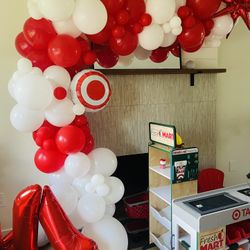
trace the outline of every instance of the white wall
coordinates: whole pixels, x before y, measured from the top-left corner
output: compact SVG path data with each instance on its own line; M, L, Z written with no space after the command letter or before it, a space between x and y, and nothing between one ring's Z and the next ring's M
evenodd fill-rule
M16 35L22 30L22 26L28 14L26 8L26 0L14 0L16 1L1 0L0 17L0 99L0 193L5 193L7 207L0 207L0 222L4 230L11 226L11 212L13 200L16 194L21 188L34 183L45 183L47 177L39 172L34 166L33 161L34 152L36 149L30 134L20 133L12 127L9 121L9 113L15 102L9 97L7 86L8 81L12 74L16 69L16 63L19 57L15 49L14 43Z
M246 173L250 172L250 87L250 32L242 21L239 21L236 25L228 39L223 41L219 51L219 59L220 67L224 67L227 68L227 74L218 74L217 89L217 113L216 122L217 145L216 156L217 167L225 172L225 185L231 185L244 182Z

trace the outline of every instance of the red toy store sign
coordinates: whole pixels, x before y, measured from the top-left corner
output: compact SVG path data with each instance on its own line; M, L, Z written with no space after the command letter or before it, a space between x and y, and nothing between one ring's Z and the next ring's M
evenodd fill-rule
M233 211L232 216L233 220L239 220L241 218L250 217L250 208L244 208L242 209L237 209Z

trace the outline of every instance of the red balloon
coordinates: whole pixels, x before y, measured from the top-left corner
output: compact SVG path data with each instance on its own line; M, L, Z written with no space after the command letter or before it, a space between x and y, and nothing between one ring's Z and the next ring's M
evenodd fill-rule
M42 226L54 250L70 249L85 250L98 250L96 243L82 234L76 229L74 227L66 215L55 197L48 186L44 186L43 195L40 207L39 215L39 219Z
M48 56L47 52L42 50L32 50L27 56L27 57L32 63L33 67L37 67L41 69L43 71L50 66L54 65L53 64Z
M19 193L15 199L13 207L13 238L15 249L22 250L37 250L37 244L38 224L38 220L39 208L42 190L39 185L34 185L26 188Z
M178 43L173 44L170 48L170 52L175 56L178 57L180 57L180 48Z
M97 44L103 45L107 43L111 36L112 29L116 24L116 23L115 19L111 16L109 16L108 19L107 23L103 30L100 32L96 34L92 35L87 35L88 39L94 43Z
M116 26L112 31L112 33L113 37L117 38L121 38L124 37L124 36L126 32L125 28L122 26Z
M140 22L142 26L149 26L152 22L152 18L150 14L146 13L145 14L144 13L140 19Z
M72 125L74 125L78 127L87 126L88 126L88 120L86 116L84 115L79 115L81 116L76 116L73 122L72 121Z
M56 32L53 27L52 23L48 20L43 18L43 19L36 20L32 18L30 18L26 20L26 21L23 28L24 35L27 40L30 44L32 46L36 49L40 50L41 49L46 49L50 40L54 37L56 36Z
M57 149L56 145L55 140L51 139L50 139L46 140L43 142L42 148L48 151L58 150Z
M134 24L133 28L133 32L136 34L138 34L142 32L143 30L143 26L139 23L135 23L137 24Z
M25 58L33 49L33 48L28 42L25 38L23 32L21 32L21 34L20 32L16 38L15 43L15 45L16 49L20 55L24 56Z
M3 250L15 250L14 241L13 231L9 232L5 237L2 238L4 239L0 239L0 249Z
M121 10L125 2L125 0L101 0L105 6L107 10L108 13L110 14L114 14L118 12L120 10Z
M213 19L207 19L209 20L205 20L203 23L203 24L205 28L206 36L207 36L211 33L211 29L212 30L214 26L214 22Z
M196 20L194 16L189 16L183 20L182 25L183 23L183 28L185 29L189 29L193 27L194 25L195 27L196 21Z
M83 53L89 51L91 48L91 46L89 42L83 38L82 37L78 37L77 40L80 44L80 45L82 52Z
M94 149L94 146L95 144L93 136L90 134L86 144L82 151L83 153L88 154Z
M164 61L168 58L169 50L170 49L163 47L161 47L157 49L152 51L151 56L150 54L150 58L153 62L157 63L160 63Z
M191 9L189 7L185 6L182 6L178 9L177 13L180 18L183 19L187 18L188 16L193 15L193 13Z
M76 64L79 60L82 52L80 44L77 40L72 37L68 35L58 35L49 43L48 52L48 54L50 58L53 63L59 66L66 67L70 67Z
M215 14L219 7L222 1L220 0L187 0L186 5L192 9L194 13L195 16L200 19L203 20L207 19L211 17Z
M46 150L42 148L40 148L36 153L34 159L36 165L39 170L45 173L52 173L59 170L62 166L63 167L67 155L62 153L58 150L57 149L53 150Z
M124 37L120 38L111 38L110 42L110 46L113 51L117 54L119 55L126 56L132 53L137 48L138 42L138 38L137 34L135 34L129 31L127 31Z
M71 125L61 128L58 132L56 138L56 143L58 148L62 153L69 154L80 152L84 147L86 142L86 137L82 130L79 128L75 126Z
M178 40L182 49L188 52L193 52L197 50L202 46L205 36L205 29L202 23L197 21L196 25L189 29L184 29L182 33L178 36Z
M83 60L86 65L93 65L95 62L97 58L96 53L93 51L90 51L86 52L83 56Z
M111 50L109 46L106 46L94 45L94 50L96 53L97 57L97 61L99 65L105 68L110 68L116 65L119 59L119 56Z
M126 10L129 12L130 16L130 23L135 23L139 21L142 16L145 12L146 10L146 6L144 0L127 0L126 6Z
M116 17L116 20L119 25L123 25L127 24L130 18L130 17L129 13L125 10L123 10L119 12Z
M58 100L62 100L66 98L67 94L67 90L63 87L57 87L54 89L54 93L53 93L55 98Z

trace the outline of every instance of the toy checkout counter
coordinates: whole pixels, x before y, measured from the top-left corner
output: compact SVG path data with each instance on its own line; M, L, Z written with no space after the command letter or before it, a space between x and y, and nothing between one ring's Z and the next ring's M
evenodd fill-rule
M173 211L173 224L172 232L174 236L174 240L173 245L176 250L182 249L199 250L208 250L237 249L250 250L250 186L246 184L247 185L242 185L225 188L198 194L187 197L174 200L172 205Z

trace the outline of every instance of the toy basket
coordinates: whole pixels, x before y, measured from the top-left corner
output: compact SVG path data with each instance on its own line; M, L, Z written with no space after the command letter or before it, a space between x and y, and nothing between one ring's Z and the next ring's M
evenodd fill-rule
M148 219L149 217L149 197L148 190L147 192L143 192L139 193L129 196L123 198L124 205L125 207L125 211L126 213L129 218L144 219Z

